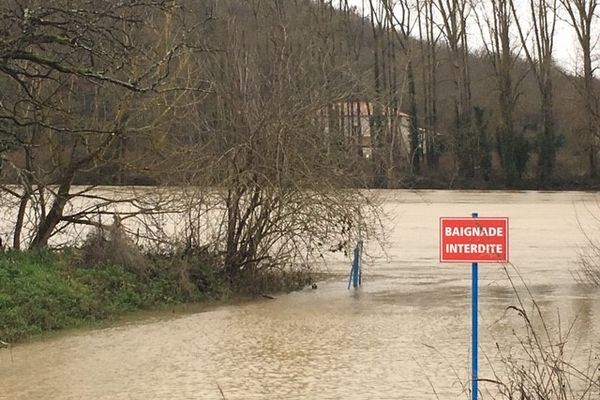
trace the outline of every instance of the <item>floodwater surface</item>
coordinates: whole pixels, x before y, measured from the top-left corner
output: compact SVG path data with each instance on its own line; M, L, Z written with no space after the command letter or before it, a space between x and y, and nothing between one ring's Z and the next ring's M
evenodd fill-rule
M438 263L438 222L442 216L470 216L473 211L482 216L510 217L510 274L528 308L530 303L521 281L525 282L546 315L552 332L558 332L558 320L565 330L576 317L567 348L574 363L585 362L589 350L596 351L600 334L600 292L577 283L573 276L577 269L578 251L586 246L586 234L593 236L600 225L595 193L510 192L382 191L386 211L390 216L387 256L368 259L365 264L363 288L347 290L348 261L331 261L326 268L338 276L319 283L318 290L309 289L254 302L218 307L195 313L158 313L105 328L71 331L0 351L0 399L174 399L435 399L467 399L470 356L470 265ZM492 366L499 370L498 347L509 350L522 330L523 320L506 307L519 304L502 265L480 265L480 342L482 358L481 378L493 378ZM493 391L493 387L483 385L482 391Z

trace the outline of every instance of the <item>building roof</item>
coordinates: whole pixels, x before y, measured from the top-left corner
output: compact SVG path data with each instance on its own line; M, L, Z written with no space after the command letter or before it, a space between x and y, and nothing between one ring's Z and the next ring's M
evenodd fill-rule
M343 115L352 116L369 116L373 115L373 111L376 104L377 103L365 101L349 101L343 102L334 103L333 107ZM396 110L396 115L400 117L409 119L410 115ZM392 110L388 107L382 106L381 108L384 115L388 115Z

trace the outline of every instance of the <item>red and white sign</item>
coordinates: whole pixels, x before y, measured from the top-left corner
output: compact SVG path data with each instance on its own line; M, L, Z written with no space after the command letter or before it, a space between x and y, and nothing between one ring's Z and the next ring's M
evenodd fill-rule
M442 217L440 221L440 262L462 262L497 263L508 262L508 243L508 218L490 218L486 217L468 218L448 218Z

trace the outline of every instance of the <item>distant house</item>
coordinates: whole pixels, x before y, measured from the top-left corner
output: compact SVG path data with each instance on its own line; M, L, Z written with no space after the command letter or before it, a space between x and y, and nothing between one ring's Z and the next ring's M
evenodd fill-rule
M325 131L329 133L337 132L357 145L358 154L366 158L371 158L375 149L379 147L384 149L394 146L405 163L410 159L410 124L411 118L408 114L366 101L348 101L333 104L323 111L322 116L326 121ZM381 137L377 137L378 128L381 133Z

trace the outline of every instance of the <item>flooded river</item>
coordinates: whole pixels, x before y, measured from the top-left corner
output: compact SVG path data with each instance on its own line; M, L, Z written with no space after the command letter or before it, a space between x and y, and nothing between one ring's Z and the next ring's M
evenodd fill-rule
M320 287L240 305L218 307L198 313L162 313L100 329L73 331L0 351L0 399L241 399L433 399L462 399L469 398L462 385L468 383L470 355L470 265L438 263L438 223L441 216L468 216L475 211L482 216L509 216L511 260L554 326L559 316L565 326L577 315L569 341L574 362L582 361L587 350L596 349L600 338L600 292L577 284L573 278L579 248L586 245L585 232L593 236L600 225L600 208L593 193L395 191L382 193L390 217L387 256L369 260L365 266L363 287L358 291L346 289L349 262L332 261L327 268L340 276L318 283ZM497 343L508 346L514 340L513 329L521 328L520 319L506 314L506 307L517 303L503 268L497 265L480 266L480 296L481 352L494 363ZM484 359L480 378L492 377L490 367Z

